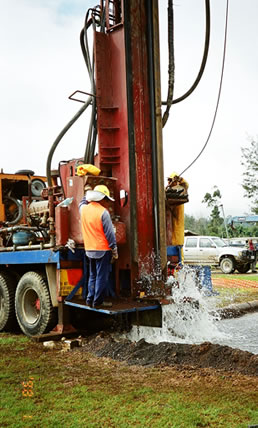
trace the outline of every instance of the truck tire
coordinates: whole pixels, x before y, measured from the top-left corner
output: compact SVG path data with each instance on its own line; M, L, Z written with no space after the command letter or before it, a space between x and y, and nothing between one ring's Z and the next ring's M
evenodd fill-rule
M239 273L243 273L243 274L248 272L249 271L251 267L250 263L243 265L237 267L237 269Z
M38 197L42 196L41 195L42 190L46 187L45 182L39 179L33 179L31 183L31 190L32 196Z
M1 272L0 275L0 331L9 331L17 326L14 307L16 282L14 276L10 275L5 272Z
M52 305L46 280L44 276L40 273L31 271L24 274L21 278L16 289L15 300L15 309L17 320L22 331L28 336L40 335L50 330L54 325L56 312Z
M224 257L220 262L220 269L221 269L223 273L228 274L233 273L235 269L235 263L233 258L228 256L229 257Z

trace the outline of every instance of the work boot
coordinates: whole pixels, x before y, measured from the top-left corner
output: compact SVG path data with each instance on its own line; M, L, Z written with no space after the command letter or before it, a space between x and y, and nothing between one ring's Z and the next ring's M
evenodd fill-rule
M95 309L100 309L104 308L103 309L105 308L112 307L112 302L106 302L104 301L100 304L93 304L92 308L93 307Z
M90 301L86 300L86 306L92 307L92 301Z

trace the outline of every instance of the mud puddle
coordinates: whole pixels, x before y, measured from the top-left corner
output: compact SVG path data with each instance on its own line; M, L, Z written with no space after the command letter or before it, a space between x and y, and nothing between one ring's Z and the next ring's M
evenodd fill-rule
M258 355L247 351L238 349L231 344L220 341L228 339L229 327L225 328L224 332L219 331L218 327L220 317L216 310L215 301L209 300L203 290L196 287L196 273L187 268L179 271L176 279L171 278L171 287L174 304L162 306L162 328L153 328L134 326L128 334L123 336L115 332L102 332L86 338L82 351L89 352L99 357L105 357L124 362L129 365L174 367L180 370L189 367L197 370L207 368L239 373L251 376L258 376ZM239 339L241 343L240 327L238 326ZM198 301L198 306L192 303Z

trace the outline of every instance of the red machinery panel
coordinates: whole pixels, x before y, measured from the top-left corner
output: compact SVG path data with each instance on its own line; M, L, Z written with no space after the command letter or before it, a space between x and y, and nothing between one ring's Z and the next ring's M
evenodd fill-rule
M74 164L74 161L61 166L62 175L66 177L66 197L68 198L73 197L73 203L68 207L69 217L69 228L62 227L68 221L67 214L67 208L63 206L64 210L60 211L60 207L56 207L56 229L58 245L64 245L67 241L68 237L74 240L78 244L83 245L83 239L81 230L80 215L78 206L85 193L84 190L86 184L91 186L92 190L97 184L104 184L109 188L111 197L115 197L115 186L116 180L112 178L100 176L68 176L71 171L76 172L73 168ZM115 212L115 204L110 201L109 210L115 230L118 245L126 243L126 231L125 224L120 221ZM65 230L69 230L69 235L70 236L65 236Z
M73 239L77 244L83 244L83 239L81 230L80 217L79 209L78 207L80 202L84 195L84 177L73 176L71 177L67 177L67 190L66 197L68 198L72 197L74 198L72 203L69 207L69 238Z
M55 210L55 219L56 239L56 245L58 246L62 246L66 244L68 240L69 236L69 212L68 207L57 206Z

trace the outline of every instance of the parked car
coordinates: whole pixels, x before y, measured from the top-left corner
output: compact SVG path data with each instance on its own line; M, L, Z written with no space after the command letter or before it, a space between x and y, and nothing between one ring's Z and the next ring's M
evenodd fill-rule
M255 252L242 247L238 247L228 246L221 238L212 236L190 236L185 238L183 250L184 252L184 263L195 265L208 265L219 266L223 273L228 274L234 272L236 268L241 273L246 273L250 269L251 265L255 258Z

